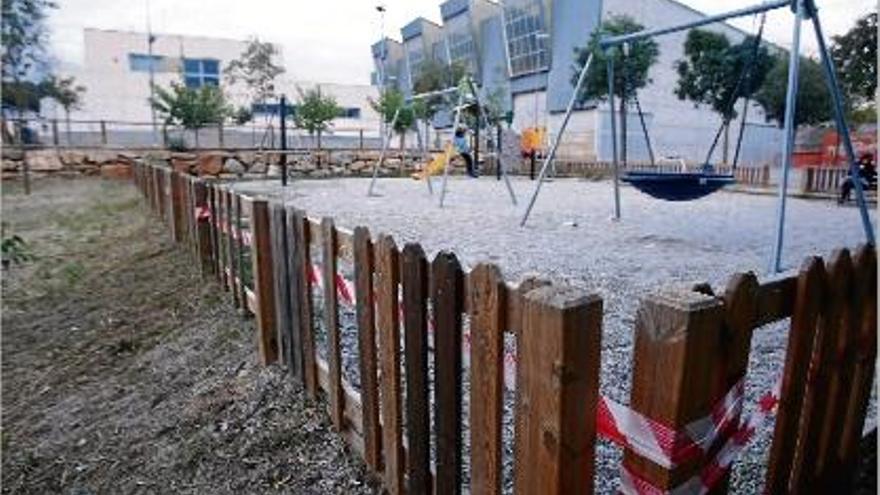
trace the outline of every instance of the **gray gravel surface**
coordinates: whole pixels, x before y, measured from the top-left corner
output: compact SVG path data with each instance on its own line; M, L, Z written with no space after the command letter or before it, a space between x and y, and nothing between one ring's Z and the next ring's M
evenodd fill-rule
M368 226L373 234L391 233L400 245L418 241L430 256L443 249L456 251L465 267L486 261L498 264L509 281L533 273L599 293L604 299L602 366L602 393L626 404L629 390L634 316L640 299L659 288L705 281L721 292L732 273L751 270L766 280L777 213L776 197L724 192L683 204L657 201L627 186L621 189L622 221L612 222L612 184L569 179L546 183L526 227L518 225L534 183L524 179L512 180L520 205L513 208L502 184L489 177L477 180L451 178L444 209L437 208L440 180L435 180L435 195L429 195L424 183L405 179L379 180L376 197L366 197L367 179L300 181L283 191L277 182L240 183L237 187L242 191L278 199L306 210L311 217L332 216L341 227ZM794 270L805 256L815 254L826 256L837 246L855 246L864 239L855 207L839 207L831 202L789 199L783 261L786 268ZM757 397L770 387L781 371L786 341L786 321L757 330L754 338L747 385L748 409L752 408ZM760 491L773 422L769 422L738 461L733 482L737 492L754 493ZM616 491L621 449L603 441L598 444L598 489L602 492ZM356 370L356 344L350 348L347 368ZM511 449L507 444L505 481L509 488ZM868 425L876 424L875 399L869 414ZM506 417L505 438L512 439L510 420Z

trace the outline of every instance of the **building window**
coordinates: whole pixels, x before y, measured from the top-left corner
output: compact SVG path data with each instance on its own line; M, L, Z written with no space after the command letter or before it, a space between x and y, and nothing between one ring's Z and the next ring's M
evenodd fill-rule
M476 65L475 48L472 36L467 30L460 32L452 32L447 39L449 54L449 63L459 63L465 67L471 75L476 73Z
M339 115L340 118L359 119L361 118L361 109L357 107L351 107L347 108L341 108Z
M214 59L195 59L183 58L184 80L186 87L191 88L198 88L206 85L219 86L219 61Z
M511 77L549 69L548 39L546 32L542 5L538 0L519 7L506 7L504 11L510 70Z
M129 53L128 56L130 70L134 72L150 72L152 66L153 72L171 72L175 70L174 65L169 58L163 56L133 53Z
M418 48L414 50L408 51L408 59L410 80L414 84L420 75L424 59L424 54L422 49Z
M251 112L255 115L279 115L280 107L280 103L253 103L251 106ZM291 117L296 113L296 105L287 104L286 107L286 116Z

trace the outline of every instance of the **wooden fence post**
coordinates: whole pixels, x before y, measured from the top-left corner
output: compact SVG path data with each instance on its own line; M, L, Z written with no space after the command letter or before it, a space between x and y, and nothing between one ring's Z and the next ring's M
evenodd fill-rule
M457 494L461 492L462 472L462 421L462 316L464 308L464 276L460 265L454 254L441 251L432 262L432 297L435 325L435 420L436 452L436 493L441 494Z
M318 390L313 321L312 284L310 275L311 271L311 261L310 246L311 238L310 225L303 211L294 210L294 255L296 259L294 267L297 284L297 301L303 372L303 379L308 396L316 399Z
M364 227L357 227L354 231L354 267L356 307L358 325L360 368L362 390L363 423L362 427L364 442L365 461L373 474L379 473L382 468L382 433L379 418L379 397L377 369L377 346L375 320L375 303L373 283L374 263L373 246L369 230Z
M290 249L287 225L286 211L283 204L273 202L269 203L270 213L272 250L274 290L276 314L276 330L281 362L294 373L294 362L299 363L293 348L293 316L290 291L291 279L291 268L289 264L289 253Z
M202 276L208 276L213 270L213 245L211 232L210 211L208 204L208 193L206 183L202 180L197 180L194 184L194 193L195 210L192 214L194 215L197 232L198 250Z
M501 492L501 430L503 385L504 319L506 312L506 302L503 278L495 265L479 264L469 274L468 296L471 321L470 330L471 342L470 365L470 420L471 442L471 492L475 494L496 494Z
M337 233L332 218L324 217L321 224L321 239L323 246L322 266L323 284L323 307L324 325L328 341L328 375L329 389L328 393L330 405L331 418L336 429L342 432L343 426L344 393L342 388L340 334L338 315L337 284L336 280L337 268Z
M257 304L256 315L258 349L261 363L265 365L276 362L278 353L278 348L276 339L274 282L273 281L273 265L271 249L270 227L268 205L265 200L254 200L252 204L252 216L251 223L253 244L252 249L252 260L255 296Z
M677 290L654 294L642 302L638 310L635 329L634 362L630 408L677 433L693 422L707 417L719 396L712 396L721 377L717 359L722 353L723 303L718 299L694 291ZM700 453L695 453L696 458L681 462L674 441L670 452L664 452L670 459L667 466L659 465L630 449L625 450L624 465L628 475L640 483L645 483L662 491L673 490L699 474L708 460Z
M179 173L173 170L171 173L171 222L171 230L173 239L176 243L180 243L183 238L183 219L182 217L184 209L182 202L182 181Z
M877 350L877 269L876 251L873 246L864 245L859 248L854 258L857 294L854 300L854 313L853 322L856 327L856 354L854 358L855 367L853 372L852 387L850 391L839 453L840 468L837 477L838 486L844 491L848 491L852 486L854 473L856 466L861 435L871 394Z
M799 426L805 403L805 388L818 324L820 317L821 303L826 293L826 275L821 259L816 257L812 257L805 260L801 267L798 278L780 394L780 398L769 457L766 484L767 493L785 493L789 491L791 477L795 460Z
M523 312L523 326L518 345L522 347L522 360L517 367L517 394L516 415L521 418L521 436L516 439L518 456L515 466L515 492L519 494L542 493L550 494L593 493L596 427L594 419L598 401L602 314L602 299L595 295L588 295L579 290L549 286L536 289L526 294Z
M403 297L406 382L407 437L408 443L406 467L408 477L407 494L430 494L432 485L430 470L430 420L429 415L427 299L428 295L428 267L424 252L419 244L410 243L405 245L402 254L402 273Z
M835 484L834 473L839 470L838 454L845 424L846 412L852 385L852 376L856 362L855 355L858 333L858 325L854 320L854 312L857 311L854 267L848 249L835 251L828 266L830 296L828 300L831 306L826 316L833 327L833 333L827 371L829 375L829 387L822 404L826 409L817 458L817 473L820 477L820 486L827 490L833 490ZM872 276L876 277L876 271Z
M402 427L400 377L400 335L398 308L399 267L398 250L392 238L383 234L377 241L376 274L377 320L381 376L381 411L383 427L383 443L385 455L385 488L393 495L402 494L404 477L403 448L401 437Z

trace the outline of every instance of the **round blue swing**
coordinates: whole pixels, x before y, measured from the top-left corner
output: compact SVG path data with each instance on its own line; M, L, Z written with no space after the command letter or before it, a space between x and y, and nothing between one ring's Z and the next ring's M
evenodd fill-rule
M703 172L682 173L644 172L627 172L620 180L630 184L640 191L655 198L670 201L690 201L709 195L726 186L735 183L734 175Z

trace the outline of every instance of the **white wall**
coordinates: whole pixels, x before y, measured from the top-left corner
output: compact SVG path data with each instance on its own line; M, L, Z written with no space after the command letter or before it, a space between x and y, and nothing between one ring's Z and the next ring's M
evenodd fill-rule
M721 120L720 116L707 107L696 108L692 102L678 100L674 93L678 77L674 68L675 62L683 57L683 46L687 36L687 30L654 38L659 46L660 55L649 73L652 83L640 90L639 97L644 111L652 115L649 127L656 155L677 155L694 162L702 162ZM647 27L669 26L699 19L703 15L673 0L615 0L603 2L603 19L619 14L628 15ZM726 24L714 24L702 28L725 34L733 45L741 42L746 34ZM778 151L768 147L766 156L750 153L749 159L767 162L773 161ZM753 106L749 111L749 122L764 124L764 116L760 108ZM732 131L739 128L739 118L731 124L729 159L732 159L736 133ZM775 141L773 129L764 129L762 141ZM720 147L713 156L713 161L720 161L722 154ZM610 159L610 154L600 153L602 159ZM737 112L741 113L742 101L737 103ZM629 123L638 124L637 120L631 118Z
M73 120L98 120L148 123L152 120L149 103L149 73L130 70L129 53L148 54L147 36L143 33L86 29L84 33L85 47L84 66L70 73L87 88L81 109L71 113ZM221 87L234 106L246 106L250 102L244 84L229 85L223 78L223 71L233 59L237 59L247 46L246 41L214 38L157 34L153 47L153 54L174 59L186 58L212 58L220 61ZM368 132L376 132L379 125L379 118L369 105L368 99L377 97L377 89L368 85L344 85L299 81L289 71L280 77L276 90L287 95L292 104L300 97L297 88L308 89L319 85L322 91L335 97L340 106L361 108L361 118L339 118L334 121L333 131L342 133L347 131L356 134L356 129L364 129ZM182 81L182 75L176 71L156 71L153 76L157 85L167 87L174 81ZM48 105L43 113L45 117L63 119L63 111ZM276 63L283 64L279 46Z

